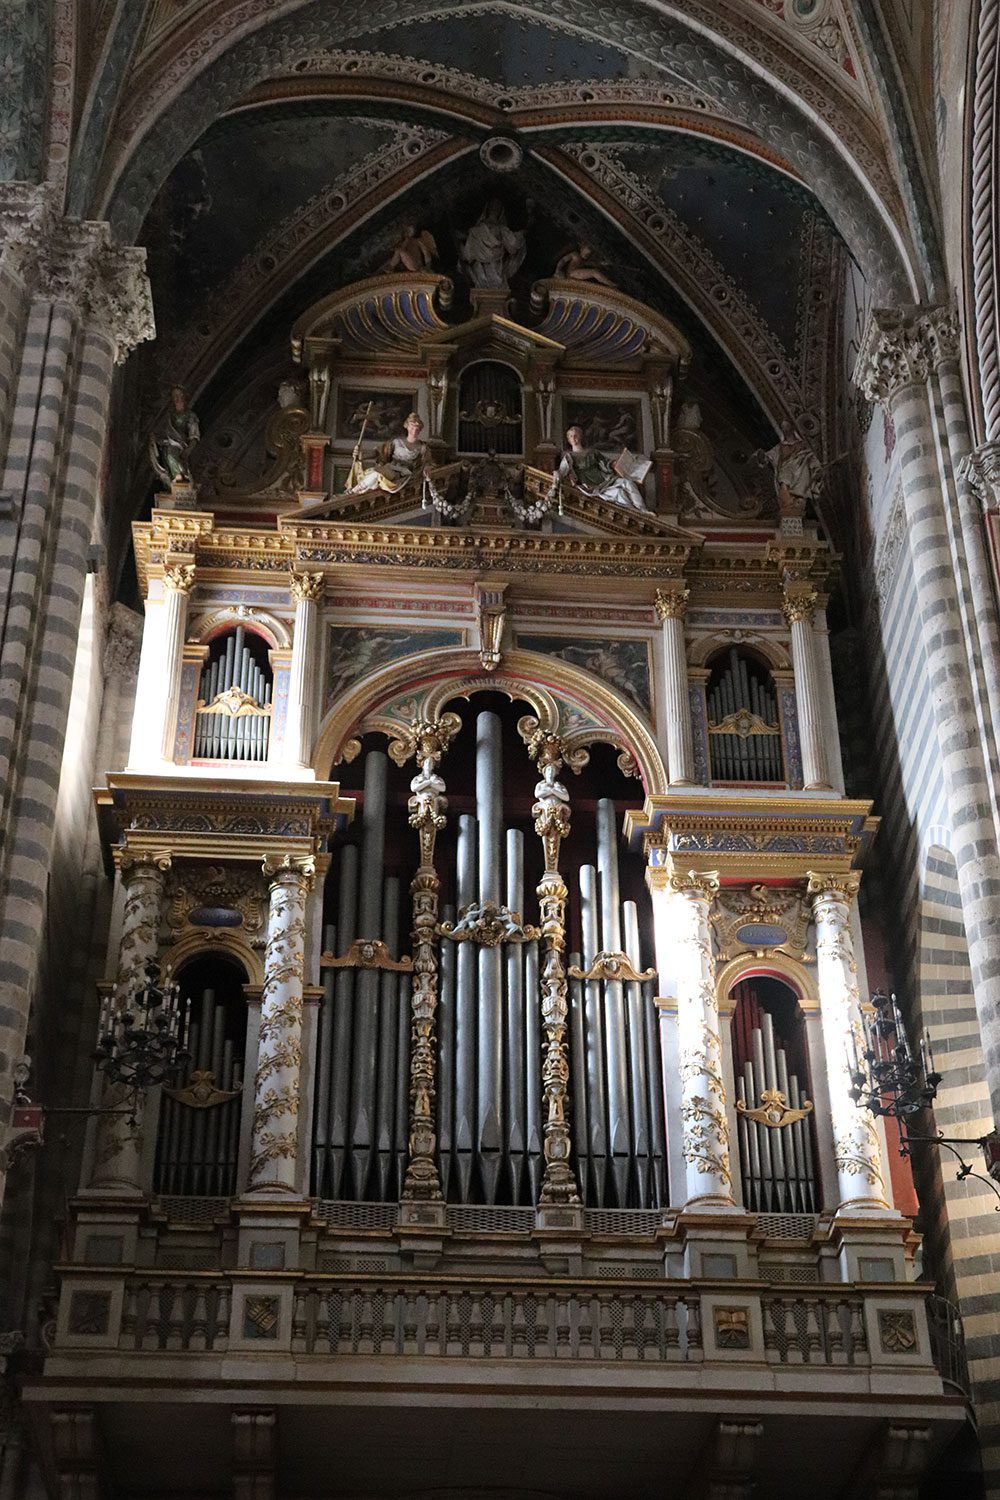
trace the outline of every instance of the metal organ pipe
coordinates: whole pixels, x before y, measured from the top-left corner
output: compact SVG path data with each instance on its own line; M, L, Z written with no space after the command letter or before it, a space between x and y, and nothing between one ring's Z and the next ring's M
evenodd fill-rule
M627 1202L629 1166L632 1144L630 1126L626 1024L623 986L620 981L604 981L605 1039L608 1081L609 1133L611 1163L619 1204ZM597 810L597 861L600 878L600 926L601 948L607 952L621 951L621 922L616 829L613 803L606 799L600 799Z
M605 1181L608 1167L607 1098L604 1041L604 1022L600 980L590 980L585 983L584 1006L586 1030L587 1085L590 1104L589 1111L590 1153L594 1187L594 1202L605 1202ZM590 864L580 868L579 877L583 970L590 969L599 950L596 871Z
M164 1093L161 1099L154 1168L154 1188L159 1193L192 1196L228 1196L235 1192L240 1096L198 1107ZM196 1072L210 1073L214 1089L227 1094L239 1088L242 1076L242 1056L236 1057L233 1037L227 1037L227 1008L211 987L205 987L198 1001L196 1020L191 1006L184 1044L190 1058L171 1092L184 1092Z
M509 943L506 947L506 993L505 997L507 1066L506 1072L507 1142L512 1202L518 1202L521 1196L526 1144L526 1076L528 1060L525 1055L525 1010L524 961L522 945ZM508 829L506 835L506 903L509 910L524 915L523 835L519 830Z
M472 943L457 944L456 965L456 983L455 1086L453 1144L458 1175L460 1202L470 1202L473 1157L476 1074L477 1010L476 980L477 974L476 950ZM457 897L458 917L475 900L476 882L476 820L467 814L459 818L457 880Z
M355 974L350 967L336 970L334 990L333 1023L331 1038L331 1085L328 1104L328 1166L321 1195L336 1198L341 1197L347 1139ZM346 953L357 936L358 851L354 845L346 845L341 851L337 932L341 955Z
M811 1130L808 1117L773 1126L756 1121L739 1111L737 1116L744 1201L749 1209L759 1212L815 1213L817 1194ZM738 1079L738 1097L747 1109L759 1108L764 1090L779 1090L792 1110L800 1109L804 1095L799 1077L789 1071L786 1049L776 1040L772 1016L754 1000L748 1036L744 1030L742 1044L751 1053L743 1059L742 1075Z
M501 947L479 947L478 1046L476 1137L484 1195L488 1204L495 1201L501 1161L501 1093L503 1070L502 983L503 957ZM501 841L502 819L501 723L495 714L484 712L477 717L476 772L476 805L479 851L479 903L501 904Z
M372 1163L377 1049L377 1010L380 984L378 970L361 969L356 977L352 1053L351 1154L355 1197L364 1197ZM358 924L359 938L373 940L382 938L385 826L388 759L384 753L373 751L366 757L365 772Z
M392 971L383 971L380 977L380 991L378 1007L378 1051L377 1094L375 1116L375 1149L380 1199L386 1199L393 1156L393 1139L396 1081L395 1073L400 974ZM382 935L392 958L398 958L400 882L397 877L388 877L385 882L385 891Z

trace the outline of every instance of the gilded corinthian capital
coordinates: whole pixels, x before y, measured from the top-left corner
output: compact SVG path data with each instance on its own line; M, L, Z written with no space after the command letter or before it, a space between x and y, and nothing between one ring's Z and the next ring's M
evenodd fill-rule
M712 901L720 889L720 879L717 871L685 871L671 870L667 883L670 890L676 893L695 895Z
M322 573L301 572L292 574L289 583L289 587L292 598L297 602L303 601L316 602L322 598L324 587L324 577Z
M656 590L654 607L659 621L685 617L690 590L678 580Z
M194 562L175 562L168 562L164 568L163 578L165 587L171 591L186 594L190 593L194 586L196 578L196 570Z
M821 873L810 871L808 877L807 892L813 899L827 897L849 905L857 895L861 879L861 873L856 871L829 873Z

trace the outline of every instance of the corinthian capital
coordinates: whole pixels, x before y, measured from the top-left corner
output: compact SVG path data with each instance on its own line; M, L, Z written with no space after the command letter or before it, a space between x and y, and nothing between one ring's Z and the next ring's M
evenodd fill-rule
M189 594L193 589L196 579L196 564L192 561L170 561L165 565L163 575L165 587L174 592Z
M35 280L43 250L48 242L57 218L52 187L46 184L39 185L22 182L0 183L0 260L5 268L30 284Z
M965 481L977 496L985 513L1000 509L1000 442L990 441L972 451L961 463L958 476Z
M880 309L873 312L860 347L852 379L868 400L891 400L906 387L924 385L932 371L945 361L957 357L960 333L956 316L950 308L909 306L895 309Z
M907 386L925 384L929 374L928 356L912 309L896 310L874 310L862 340L852 377L854 382L869 401L891 400Z
M682 581L678 580L656 590L655 601L656 614L661 621L673 618L683 618L686 612L690 590L683 586Z
M853 871L849 872L821 873L810 871L808 875L807 893L815 900L825 898L834 900L849 906L858 893L861 877L860 872Z
M125 247L114 244L107 223L64 219L55 221L39 259L38 294L71 304L84 321L95 326L115 341L115 363L123 363L137 343L156 337L150 287L145 268L147 252L141 247Z
M316 861L314 856L310 855L299 856L290 854L267 854L262 861L262 870L270 886L280 885L307 890L312 890L316 874Z
M708 900L714 899L720 889L720 879L717 871L693 871L671 870L668 879L669 889L675 893L689 895Z
M290 592L295 601L316 602L322 598L324 586L324 577L322 573L292 573L289 584Z

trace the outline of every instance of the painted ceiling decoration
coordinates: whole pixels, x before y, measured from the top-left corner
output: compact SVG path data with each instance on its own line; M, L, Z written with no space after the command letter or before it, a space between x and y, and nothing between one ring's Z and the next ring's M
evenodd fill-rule
M878 143L876 124L850 86L841 98L828 87L828 69L815 46L804 47L796 21L774 26L774 36L749 23L745 6L689 4L684 19L653 13L644 5L601 6L593 0L551 0L543 29L563 37L553 56L569 58L561 80L554 62L544 83L567 85L567 73L598 72L597 47L611 81L634 83L636 75L693 88L730 119L752 129L765 122L768 145L785 153L792 166L809 180L873 281L887 295L906 295L914 281L884 250L886 220L901 251L906 240L898 224L899 199ZM438 31L458 34L467 23L480 24L485 13L494 27L516 11L509 3L453 3L437 6L430 17L418 0L346 0L337 6L281 3L276 0L209 1L195 11L183 10L179 21L146 51L116 126L116 154L102 166L103 193L119 231L128 235L145 212L150 190L212 119L269 79L291 74L301 60L342 45L358 52L357 39L382 37L391 24L393 53L402 57L407 28L435 22ZM791 86L799 105L775 94L766 111L760 108L761 70ZM525 75L512 66L496 86L516 88ZM440 53L442 60L422 58L431 66L454 67L457 59ZM569 75L569 86L586 81Z

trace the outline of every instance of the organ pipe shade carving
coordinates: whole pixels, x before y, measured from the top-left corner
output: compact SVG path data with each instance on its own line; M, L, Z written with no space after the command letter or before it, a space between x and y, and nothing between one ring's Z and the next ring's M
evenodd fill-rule
M271 718L272 676L263 642L240 626L213 642L209 657L201 673L196 714L194 753L195 759L261 761L267 760Z
M716 660L707 689L707 708L711 771L712 781L755 783L785 782L777 701L767 673L756 661L732 647L726 656Z

